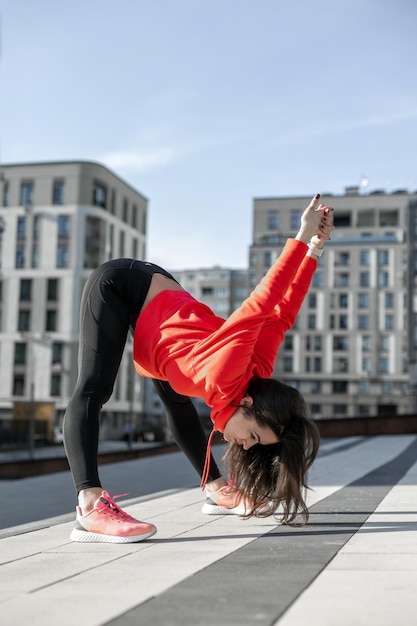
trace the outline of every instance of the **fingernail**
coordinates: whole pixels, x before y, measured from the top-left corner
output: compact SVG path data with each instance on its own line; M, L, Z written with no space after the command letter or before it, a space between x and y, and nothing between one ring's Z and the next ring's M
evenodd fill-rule
M316 194L315 197L316 200L320 198L320 194Z

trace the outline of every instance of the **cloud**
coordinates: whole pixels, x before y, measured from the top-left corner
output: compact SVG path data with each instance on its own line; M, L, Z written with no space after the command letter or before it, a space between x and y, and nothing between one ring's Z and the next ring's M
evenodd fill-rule
M164 166L180 158L181 154L173 149L168 147L139 151L115 151L106 153L100 156L99 160L107 165L111 168L117 170L143 172L152 169Z
M366 129L366 128L387 126L408 121L413 121L417 119L417 108L410 108L386 113L376 114L366 117L358 118L339 122L319 124L292 132L286 133L272 139L270 143L277 144L286 144L311 138Z

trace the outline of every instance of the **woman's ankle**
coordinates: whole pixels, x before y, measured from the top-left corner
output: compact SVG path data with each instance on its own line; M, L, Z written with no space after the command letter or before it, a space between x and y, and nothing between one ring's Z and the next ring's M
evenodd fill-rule
M224 487L228 485L226 481L223 477L219 477L219 478L214 480L207 483L205 487L206 490L211 493L215 492Z
M80 491L78 495L78 501L83 515L85 515L91 511L94 507L95 502L100 496L102 492L102 487L92 487Z

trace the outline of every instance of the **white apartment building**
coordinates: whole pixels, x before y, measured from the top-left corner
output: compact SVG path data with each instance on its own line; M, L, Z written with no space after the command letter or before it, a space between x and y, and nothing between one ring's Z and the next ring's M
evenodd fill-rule
M417 195L400 190L389 194L377 191L364 195L359 193L359 187L350 187L343 196L323 195L321 201L334 207L335 230L320 262L311 287L294 327L288 334L277 359L275 375L299 389L305 397L313 416L319 418L409 413L415 410L416 384L415 368L417 339L416 303L417 245ZM253 241L250 250L250 284L254 286L279 254L287 237L294 236L298 228L301 213L311 199L304 197L260 198L254 200Z
M0 418L11 419L15 402L27 399L32 402L53 401L55 405L55 420L60 424L77 377L78 323L80 299L83 286L92 269L104 261L119 257L145 258L147 199L104 166L90 162L54 162L1 165L0 170L0 222L3 228L0 243ZM124 421L141 409L141 382L128 362L132 345L128 345L127 352L118 377L113 396L103 411L101 433L104 439L113 432L120 432Z

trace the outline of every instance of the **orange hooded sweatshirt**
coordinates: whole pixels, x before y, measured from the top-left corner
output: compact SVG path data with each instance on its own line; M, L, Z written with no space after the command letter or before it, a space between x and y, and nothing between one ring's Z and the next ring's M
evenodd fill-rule
M166 290L160 293L150 302L139 316L134 333L134 361L137 372L143 376L168 381L177 393L193 397L201 397L211 409L211 417L215 430L222 431L245 394L252 378L269 378L272 374L277 353L286 331L292 327L308 289L317 264L316 260L305 256L308 249L306 244L290 238L285 245L281 254L252 293L227 320L217 317L210 308L198 301L187 292Z

